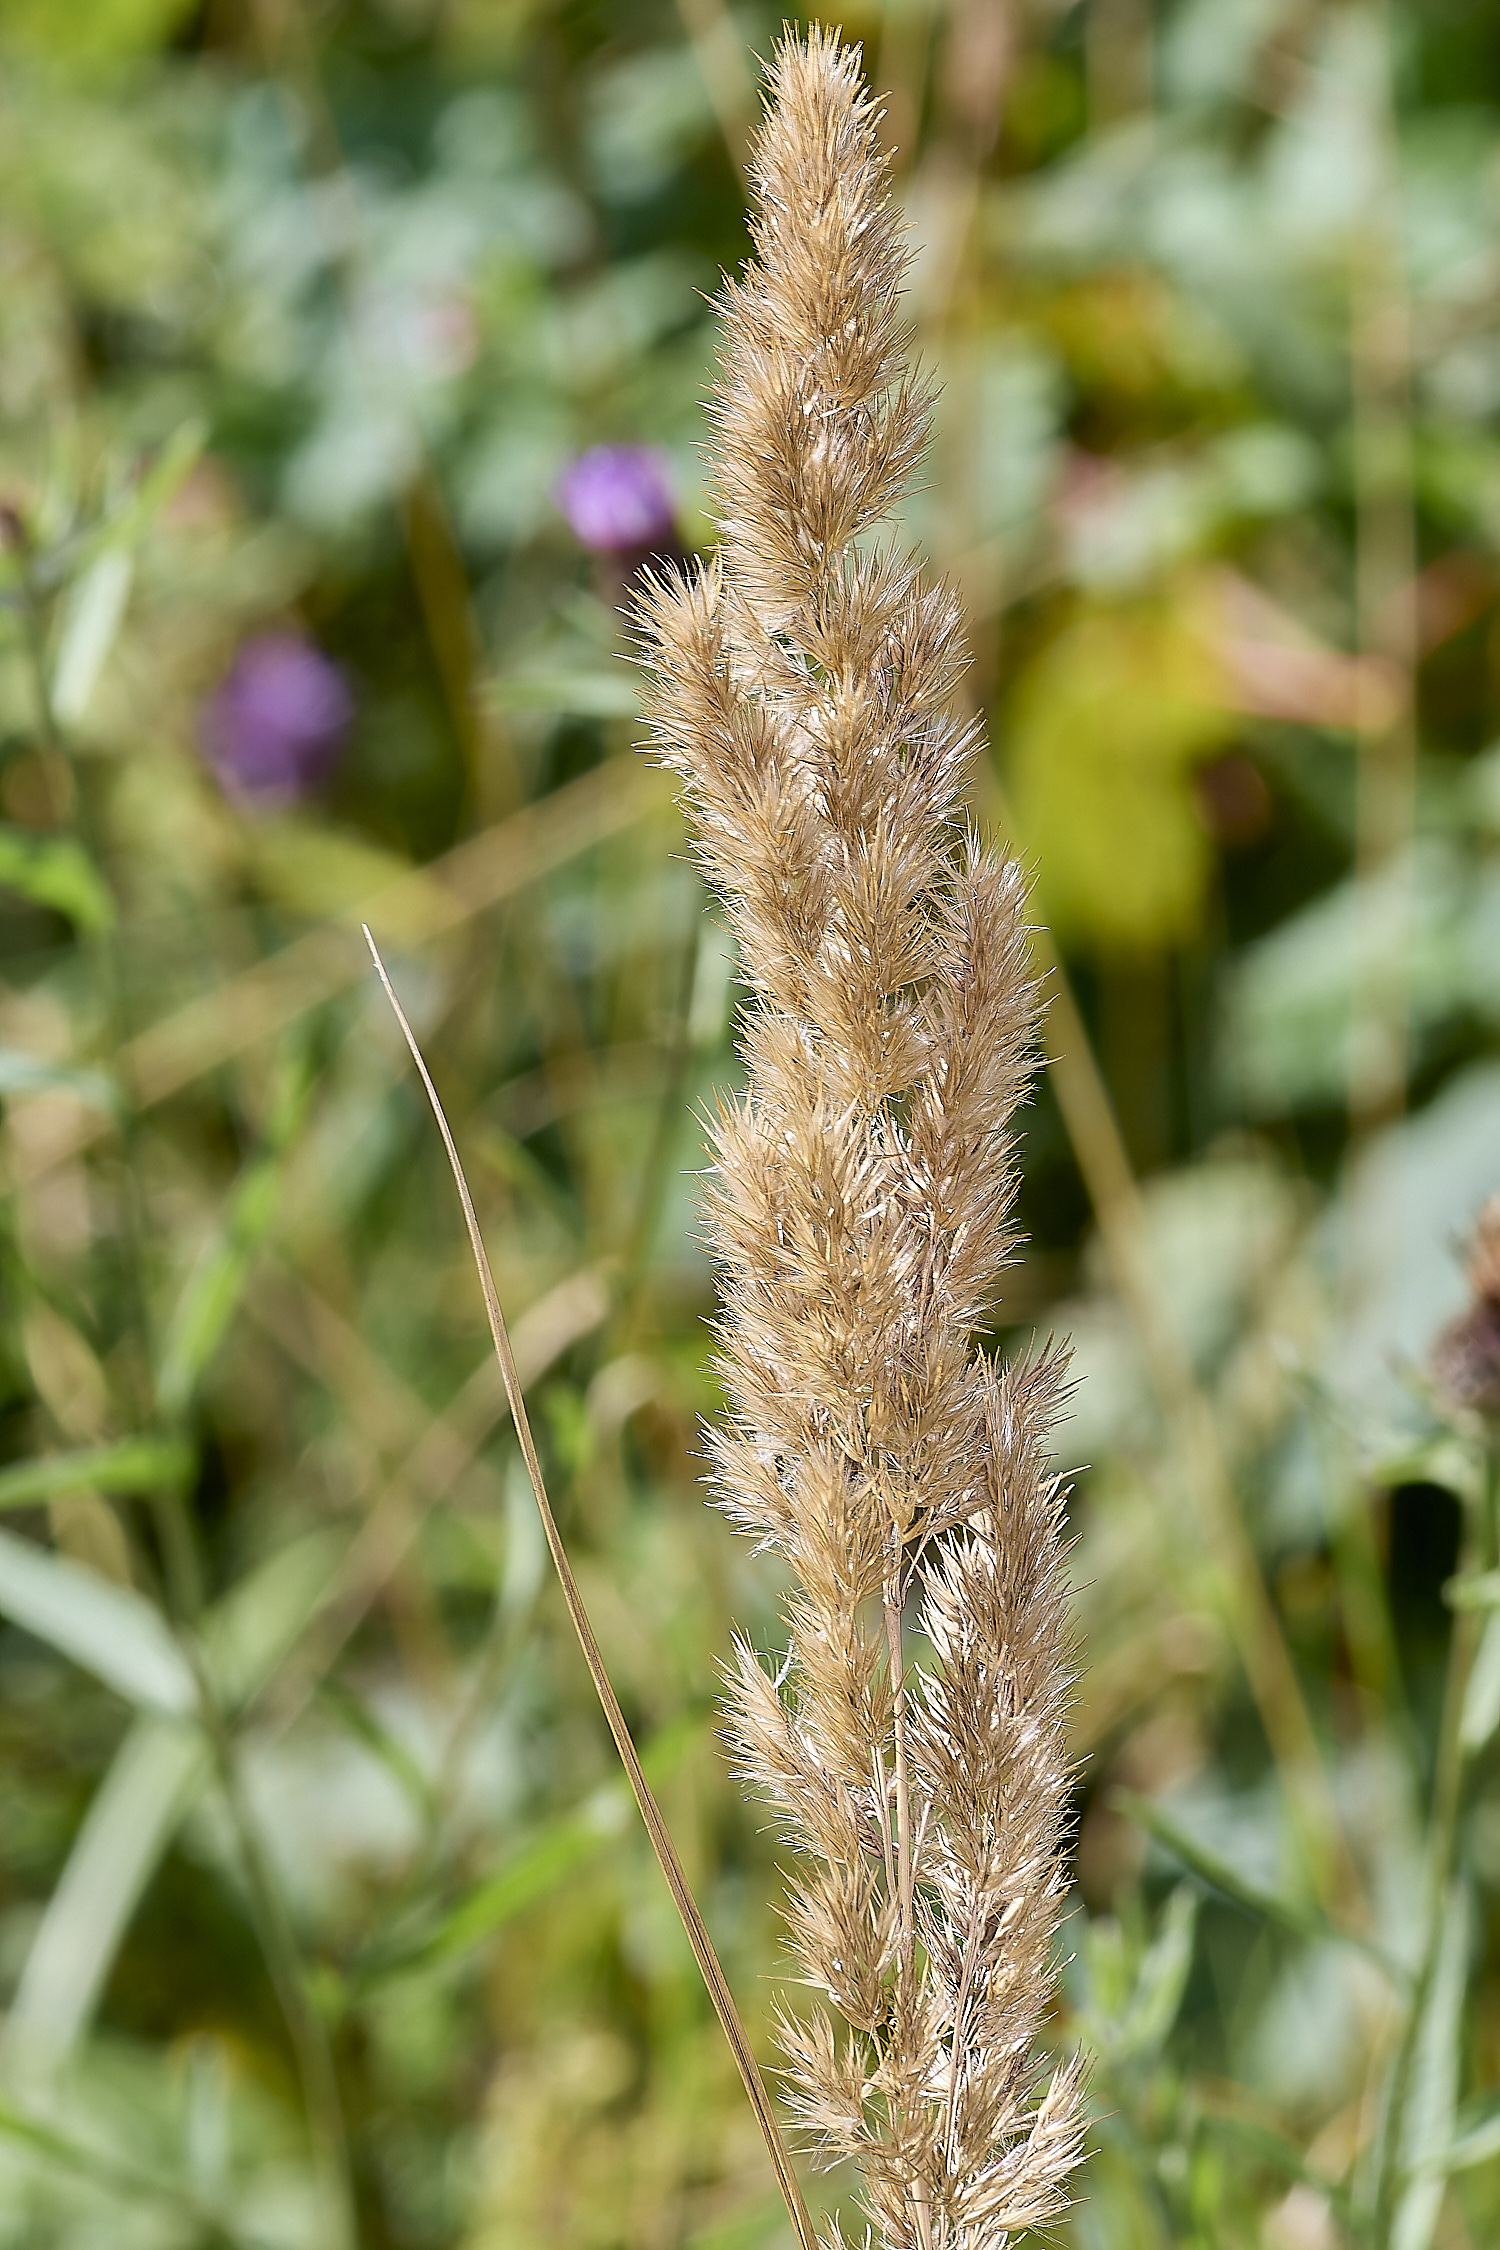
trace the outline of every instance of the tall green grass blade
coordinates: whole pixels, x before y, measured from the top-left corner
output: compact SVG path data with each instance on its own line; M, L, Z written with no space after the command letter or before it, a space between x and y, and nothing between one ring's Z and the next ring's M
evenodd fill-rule
M629 1821L630 1797L624 1778L592 1795L583 1805L543 1825L512 1852L493 1873L477 1882L435 1923L404 1938L399 1934L373 1949L357 1973L366 1983L418 1967L450 1960L476 1947L599 1855ZM702 1732L702 1715L688 1715L657 1734L641 1753L642 1769L654 1786L671 1776Z
M207 423L193 415L180 424L164 442L132 488L98 528L83 552L90 564L103 554L136 544L149 532L163 509L169 504L201 455L209 434Z
M1500 1612L1488 1616L1465 1690L1460 1727L1460 1750L1466 1758L1474 1757L1485 1748L1500 1724Z
M1436 1958L1422 2007L1401 2129L1401 2167L1404 2184L1397 2200L1390 2236L1390 2250L1431 2250L1445 2192L1444 2159L1454 2140L1465 1997L1473 1910L1468 1884L1460 1877L1449 1884L1443 1903L1443 1918Z
M1260 2120L1212 2109L1204 2114L1203 2123L1211 2134L1237 2144L1269 2169L1316 2191L1343 2224L1352 2228L1356 2222L1350 2198L1342 2186L1316 2172L1308 2164L1302 2151L1288 2138Z
M63 2059L90 2022L133 1914L178 1823L208 1771L208 1747L197 1727L153 1715L137 1718L91 1804L31 1946L5 2030L4 2051L30 2073L50 2071Z
M1500 2157L1500 2092L1465 2106L1457 2115L1455 2137L1439 2156L1427 2160L1422 2169L1450 2174L1476 2167Z
M128 548L117 544L104 549L72 583L64 600L62 626L53 673L51 697L52 712L62 728L71 729L82 720L124 618L134 574L134 556Z
M194 1712L198 1698L192 1671L161 1615L142 1596L11 1533L0 1531L0 1613L93 1675L137 1708L180 1717Z
M156 1386L159 1409L169 1422L181 1420L233 1318L256 1256L273 1221L286 1158L310 1097L314 1077L305 1061L296 1060L286 1067L262 1147L247 1163L231 1195L221 1229L200 1260L179 1299L164 1339Z
M54 2067L87 2029L137 1905L183 1817L209 1775L209 1743L198 1727L147 1714L129 1732L90 1807L32 1944L7 2026L5 2045L32 2068ZM298 1540L247 1576L204 1617L200 1629L204 1664L223 1707L230 1712L254 1699L288 1653L331 1584L346 1541L341 1533L322 1531Z
M1320 1910L1310 1902L1294 1900L1254 1884L1151 1799L1127 1789L1115 1789L1109 1798L1113 1807L1158 1841L1163 1847L1211 1887L1248 1912L1302 1938L1320 1938L1332 1932Z
M200 1621L199 1635L208 1675L221 1709L232 1715L253 1701L271 1681L337 1582L338 1569L350 1543L347 1534L332 1529L310 1533L284 1547L231 1588Z
M363 1699L335 1680L324 1680L318 1694L324 1709L373 1755L388 1772L423 1823L431 1823L436 1805L433 1783L414 1754Z
M1249 1913L1306 1940L1333 1940L1353 1947L1375 1961L1392 1981L1403 1982L1402 1973L1383 1951L1361 1935L1335 1922L1313 1902L1290 1899L1250 1882L1226 1860L1194 1836L1159 1805L1136 1792L1117 1788L1109 1800L1119 1811L1149 1833L1201 1880Z
M105 1493L131 1493L180 1482L193 1472L194 1450L182 1440L148 1437L134 1437L111 1443L33 1459L0 1470L0 1511L29 1507L61 1494L85 1489Z
M1159 2053L1178 2018L1192 1963L1199 1900L1190 1885L1180 1884L1169 1897L1156 1935L1142 1960L1136 1984L1120 2027L1115 2055L1130 2058Z
M364 1974L367 1981L454 1959L484 1942L531 1905L559 1888L569 1876L598 1856L608 1842L619 1836L630 1816L630 1798L624 1784L601 1792L580 1812L571 1813L550 1824L514 1852L495 1873L475 1886L429 1935L375 1955Z

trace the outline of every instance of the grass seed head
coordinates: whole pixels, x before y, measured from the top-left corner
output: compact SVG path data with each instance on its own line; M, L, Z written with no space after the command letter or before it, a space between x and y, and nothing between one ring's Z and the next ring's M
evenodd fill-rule
M899 297L905 257L855 51L818 29L780 43L753 165L755 259L725 291L712 455L721 542L713 562L652 581L642 607L655 749L681 775L702 861L727 907L753 996L744 1029L746 1093L720 1108L708 1216L721 1271L727 1420L711 1441L719 1496L733 1522L786 1564L788 1654L773 1676L742 1646L731 1690L741 1761L798 1854L787 1919L797 1976L819 1998L778 2019L793 2112L819 2151L860 2162L867 2215L888 2250L983 2250L1058 2213L1083 2137L1081 2076L1037 2062L1064 1888L1069 1662L1059 1488L1043 1452L1063 1373L1055 1354L1000 1367L976 1340L1015 1244L1013 1117L1031 1076L1036 1004L1018 869L986 853L964 823L961 795L976 736L954 701L963 653L958 601L879 532L924 449L930 393L914 369Z

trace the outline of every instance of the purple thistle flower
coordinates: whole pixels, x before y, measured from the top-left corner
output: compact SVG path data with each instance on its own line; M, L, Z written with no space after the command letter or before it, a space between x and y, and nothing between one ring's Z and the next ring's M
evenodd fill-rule
M557 499L579 541L598 554L614 555L670 548L675 544L675 516L665 465L656 450L640 445L595 446L576 459L559 479Z
M207 756L227 794L267 808L294 802L327 777L335 764L353 716L353 698L342 670L314 647L290 632L255 635L240 646L229 672L203 708L200 733Z

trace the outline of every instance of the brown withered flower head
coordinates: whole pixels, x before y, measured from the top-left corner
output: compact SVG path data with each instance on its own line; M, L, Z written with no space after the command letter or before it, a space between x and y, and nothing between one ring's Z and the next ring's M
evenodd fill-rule
M1084 2134L1079 2066L1045 2067L1038 2054L1064 1892L1069 1666L1060 1491L1043 1451L1063 1372L1051 1353L1000 1366L975 1340L1015 1244L1012 1117L1030 1081L1036 1008L1018 867L987 854L964 821L961 793L977 736L955 706L963 655L958 602L878 529L923 454L929 410L898 301L905 260L856 52L818 29L777 48L768 116L755 151L754 261L726 290L712 457L721 543L711 563L657 576L642 608L655 749L682 777L700 855L729 912L753 995L742 1030L747 1092L719 1109L708 1221L721 1270L727 1421L710 1436L717 1494L728 1516L787 1569L786 1648L770 1665L741 1645L733 1686L733 1727L745 1771L773 1805L795 1857L787 1913L797 1973L816 1999L778 2019L796 2117L828 2159L858 2159L867 2214L887 2250L987 2250L1058 2213Z
M1478 1216L1467 1265L1472 1302L1441 1333L1433 1352L1433 1371L1439 1387L1454 1404L1500 1418L1500 1195L1490 1196Z

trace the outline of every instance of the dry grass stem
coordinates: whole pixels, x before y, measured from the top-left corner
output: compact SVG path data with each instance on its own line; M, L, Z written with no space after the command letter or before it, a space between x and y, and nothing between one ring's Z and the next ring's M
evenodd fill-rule
M656 748L684 780L701 856L728 907L754 997L743 1032L748 1091L718 1112L710 1223L723 1274L722 1357L731 1415L712 1438L718 1496L733 1521L788 1568L788 1648L773 1673L741 1646L732 1693L744 1770L774 1804L797 1859L787 1913L797 1972L818 1999L779 2018L795 2114L828 2159L858 2158L868 2214L888 2250L983 2250L1058 2213L1083 2137L1080 2070L1038 2060L1064 1888L1069 1673L1060 1492L1043 1451L1063 1372L1052 1352L1000 1366L975 1341L1015 1242L1012 1118L1030 1080L1037 1009L1019 869L986 854L963 820L962 790L977 738L956 704L963 657L958 600L875 532L922 457L929 409L898 301L905 260L855 53L819 30L777 49L769 115L754 152L756 261L726 292L714 459L722 543L713 563L652 585L643 605Z
M495 1354L548 1546L573 1627L650 1840L754 2110L802 2250L815 2250L813 2227L762 2078L718 1957L643 1769L602 1656L552 1510L530 1426L514 1354L463 1166L436 1088L368 927L364 933L374 965L427 1094L448 1158L485 1301Z

